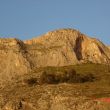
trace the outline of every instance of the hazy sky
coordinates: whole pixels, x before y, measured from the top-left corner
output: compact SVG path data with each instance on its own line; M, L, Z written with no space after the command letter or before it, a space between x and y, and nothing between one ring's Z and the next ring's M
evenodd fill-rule
M74 28L79 30L83 33L87 34L87 35L95 37L101 40L106 44L110 44L110 0L0 0L0 37L16 37L20 39L29 39L33 37L38 36L47 32L51 30L62 28Z

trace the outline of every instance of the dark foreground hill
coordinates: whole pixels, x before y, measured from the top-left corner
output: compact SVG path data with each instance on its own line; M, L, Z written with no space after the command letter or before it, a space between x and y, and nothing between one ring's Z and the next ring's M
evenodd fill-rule
M109 99L103 100L100 98L109 98L110 92L110 80L109 82L110 76L110 48L95 38L91 38L83 34L76 30L72 29L61 29L59 30L51 31L39 37L30 40L22 41L14 38L0 38L0 110L110 110Z

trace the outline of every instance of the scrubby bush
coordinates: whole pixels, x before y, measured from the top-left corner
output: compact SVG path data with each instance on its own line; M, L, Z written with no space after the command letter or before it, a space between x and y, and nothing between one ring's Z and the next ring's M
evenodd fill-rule
M79 79L79 76L74 69L69 69L65 71L67 75L66 74L67 80L65 80L69 83L77 83Z
M37 78L28 78L30 79L25 79L24 82L30 86L36 85L37 83Z
M44 71L41 76L40 78L40 82L43 83L52 84L56 84L61 83L68 82L73 79L73 75L74 77L76 73L75 70L68 70L70 71L64 70L66 71Z
M56 84L60 81L55 77L55 74L50 73L52 74L48 73L50 72L44 71L40 77L40 83L55 84Z
M62 71L57 71L59 70L55 71L49 71L47 70L43 72L40 78L40 83L42 84L46 83L48 84L52 84L65 83L63 82L68 83L78 83L91 82L95 79L94 78L93 74L89 74L83 75L85 74L81 74L75 73L77 72L73 69L69 69Z
M89 73L85 75L80 78L82 83L87 82L93 82L95 78L93 74Z

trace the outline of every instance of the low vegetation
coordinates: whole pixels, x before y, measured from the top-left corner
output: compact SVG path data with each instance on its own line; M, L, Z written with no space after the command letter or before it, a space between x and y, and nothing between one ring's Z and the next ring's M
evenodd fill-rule
M63 71L57 70L53 70L55 71L49 70L45 70L42 74L40 78L40 83L42 84L46 83L48 84L52 84L67 83L78 83L93 82L95 80L95 76L94 78L93 74L90 73L85 75L76 73L77 72L73 69L68 69Z
M34 77L27 79L24 80L24 82L30 86L36 85L37 83L37 78L32 78Z

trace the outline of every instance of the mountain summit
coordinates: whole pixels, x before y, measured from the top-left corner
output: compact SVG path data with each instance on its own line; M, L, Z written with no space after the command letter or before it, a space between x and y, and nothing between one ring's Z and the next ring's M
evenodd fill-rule
M28 56L30 56L29 58L33 64L34 65L39 67L40 66L61 66L77 64L84 63L89 63L87 62L96 63L110 63L110 51L106 45L105 45L100 41L94 38L91 38L87 36L76 30L72 29L61 29L53 31L52 31L45 34L39 37L33 38L34 39L24 41L25 45L27 45Z

